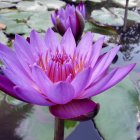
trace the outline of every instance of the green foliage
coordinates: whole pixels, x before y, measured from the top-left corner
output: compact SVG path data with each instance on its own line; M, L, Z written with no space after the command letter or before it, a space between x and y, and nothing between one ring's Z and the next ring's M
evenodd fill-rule
M140 103L138 99L138 94L133 84L130 80L128 76L125 80L113 88L93 98L94 101L100 103L100 109L99 113L95 119L95 123L97 127L97 128L105 140L136 140L136 130L137 120L136 115L138 110L136 109L139 108L140 108Z
M66 129L73 128L77 125L77 122L76 121L66 120L65 121L65 127Z

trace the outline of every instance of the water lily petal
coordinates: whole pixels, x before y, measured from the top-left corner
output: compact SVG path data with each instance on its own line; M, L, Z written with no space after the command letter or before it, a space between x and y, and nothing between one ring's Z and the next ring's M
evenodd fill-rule
M52 29L50 28L49 28L46 33L45 36L45 40L46 46L52 50L55 50L60 44L58 39L56 35Z
M52 83L45 73L42 71L42 69L37 66L33 66L32 71L33 76L36 83L45 95L47 95L49 88L52 84Z
M15 68L18 72L18 70L23 72L25 75L25 72L23 68L18 60L18 58L16 56L15 52L11 49L4 45L0 43L0 57L1 61L5 64L6 67L12 70L15 70Z
M8 93L6 94L16 97L14 96L14 92L13 87L16 85L12 83L8 78L3 75L0 74L0 88L2 91Z
M23 100L29 103L34 104L45 106L46 106L54 105L55 104L47 100L47 98L43 97L43 95L33 88L28 86L28 88L22 86L22 87L15 86L14 88L17 94L17 96L18 96Z
M116 46L118 47L115 47L109 51L109 52L104 55L102 55L101 59L100 56L98 61L97 59L97 63L94 68L93 73L91 77L91 79L89 83L89 85L95 81L93 80L95 80L107 70L113 60L120 48L120 46Z
M66 82L56 82L58 83L54 83L54 85L50 87L49 91L47 96L48 96L49 99L53 102L57 104L65 104L69 102L73 99L75 93L74 89L72 85Z
M124 67L118 68L118 69L114 75L105 86L104 86L98 91L101 92L102 92L110 88L115 85L119 82L126 76L127 76L130 71L134 68L136 64L131 64L129 65Z
M82 38L77 47L76 52L79 53L80 57L81 55L83 59L84 58L86 54L87 54L89 50L92 46L93 37L91 32L87 32Z
M76 76L71 83L73 86L75 90L75 98L81 94L79 93L83 93L82 92L87 85L87 83L88 83L91 76L91 68L88 68L82 71L77 75Z
M51 113L55 116L61 119L67 119L78 120L79 117L79 121L80 119L81 121L83 116L83 120L85 116L89 116L86 114L89 114L91 112L93 112L92 115L90 114L90 118L94 116L95 116L95 113L96 115L98 111L97 111L99 107L97 104L89 99L85 99L81 100L74 100L66 104L62 105L58 105L52 106L49 108ZM89 119L89 117L86 118Z
M36 52L39 56L39 54L42 55L42 53L46 51L47 49L47 45L46 47L45 41L39 34L39 33L34 30L32 30L32 32L30 34L30 45L33 52L35 52L36 49Z
M80 99L89 98L89 97L97 95L99 92L98 92L104 85L108 83L109 80L113 77L117 70L118 69L115 69L107 75L99 81L96 83L92 85L83 92L83 93L84 94L77 98Z
M74 52L76 48L76 43L74 37L70 28L69 28L64 35L61 41L61 46L62 46L68 55L69 53L72 58L73 56Z
M8 69L2 69L5 76L7 76L9 80L10 80L16 85L18 85L23 86L21 85L25 86L32 85L33 82L21 72L15 71L17 70L13 71L12 71Z
M104 37L102 37L96 41L93 45L91 53L89 60L89 65L90 63L91 67L94 67L95 63L96 65L97 60L99 57L101 50L104 40Z
M20 62L20 59L26 61L27 62L28 61L31 65L34 61L33 53L32 52L29 44L28 41L19 35L16 35L15 37L14 46L16 54L19 59Z

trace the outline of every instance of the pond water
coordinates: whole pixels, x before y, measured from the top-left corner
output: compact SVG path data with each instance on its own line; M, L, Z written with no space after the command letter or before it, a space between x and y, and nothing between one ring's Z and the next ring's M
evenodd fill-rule
M2 95L2 97L0 97L1 101L0 106L0 140L49 140L47 135L51 135L49 137L51 140L53 136L53 120L54 118L50 115L48 115L48 110L41 107L24 104L16 102L15 104L6 102L6 97ZM131 24L126 31L127 32L122 32L122 28L120 27L115 27L121 37L122 47L121 51L119 52L115 62L112 66L119 66L126 65L132 63L137 63L137 65L134 70L136 72L140 72L140 25L138 24ZM66 130L66 135L70 135L65 139L68 140L101 140L100 136L97 131L94 127L94 125L92 121L88 121L86 122L82 122L78 125L74 131L73 132L73 128ZM88 2L85 4L87 5L88 15L90 15L90 14L93 9L99 9L103 6L115 7L112 4L108 5L104 2L93 7L93 5ZM39 17L39 15L35 15L34 18L32 15L32 20L28 21L28 24L27 28L24 24L24 32L19 33L27 36L27 32L29 32L31 27L36 27L33 23L36 17ZM7 27L7 31L3 33L5 35L11 39L13 38L13 34L10 33L14 30L10 30ZM104 50L108 50L109 49L113 46L116 44L111 42L111 43L107 42L108 47L104 48ZM46 26L46 24L43 28L41 27L37 27L37 28L42 30L47 27ZM22 24L25 22L23 22L26 18L30 18L25 16L22 20ZM7 41L3 41L8 43L10 44L11 43ZM17 24L13 23L11 23L15 26ZM22 26L20 24L20 30ZM12 98L10 102L12 101L13 100ZM2 17L0 21L1 22ZM18 19L19 21L19 16Z

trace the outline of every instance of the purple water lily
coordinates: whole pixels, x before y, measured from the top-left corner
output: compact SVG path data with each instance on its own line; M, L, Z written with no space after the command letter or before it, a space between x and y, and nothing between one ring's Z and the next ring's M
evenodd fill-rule
M75 9L74 5L70 6L72 5L67 5L65 9L61 8L60 10L56 10L51 16L53 24L54 24L56 30L62 35L65 33L68 28L71 28L73 34L77 41L81 35L82 35L85 23L86 12L85 11L85 7L83 3L80 3Z
M103 37L93 44L93 37L91 32L87 32L82 38L77 47L75 41L74 37L70 28L69 28L60 41L58 39L55 33L50 29L47 30L45 37L41 37L36 31L32 31L30 35L30 42L18 35L15 36L14 46L14 50L9 48L1 43L0 46L0 58L4 65L2 69L3 74L0 75L0 89L11 96L28 103L46 106L49 106L51 113L55 116L62 119L77 119L81 116L85 116L89 117L88 114L95 111L98 105L89 99L90 97L95 96L110 88L122 80L133 68L136 64L132 64L124 67L117 67L110 71L109 70L110 65L120 48L120 46L116 46L108 52L104 54L100 55L100 53L103 43L104 39Z

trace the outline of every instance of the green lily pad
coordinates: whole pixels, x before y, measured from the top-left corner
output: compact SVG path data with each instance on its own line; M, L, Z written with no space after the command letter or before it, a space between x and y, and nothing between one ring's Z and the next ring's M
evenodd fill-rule
M54 134L54 118L50 113L47 107L33 106L31 113L29 113L27 117L21 121L20 126L17 128L16 133L18 136L23 137L24 137L25 140L29 139L38 140L53 140ZM73 128L65 129L65 139L75 128L76 127L71 127Z
M140 14L137 13L133 11L128 10L128 18L126 19L137 22L138 23L140 23ZM124 14L125 10L121 8L110 8L111 11L117 15L123 18L124 18Z
M94 23L88 22L86 22L85 27L84 31L85 29L86 33L87 31L91 31L95 33L98 33L106 35L117 35L117 31L114 29L108 26L101 26Z
M122 26L123 25L123 21L122 17L121 17L117 15L111 14L113 13L104 8L100 9L102 10L93 10L92 14L91 15L91 16L93 19L94 20L97 22L99 22L101 24L113 26Z
M1 31L0 32L0 42L4 44L7 44L8 43L8 39L5 34Z
M139 108L140 110L140 102L138 98L138 93L134 86L129 77L128 77L119 84L113 88L93 98L94 101L100 103L100 109L99 113L95 118L95 123L97 128L102 136L104 140L136 140L136 133L137 119L136 115L138 111L137 108Z
M92 19L101 24L113 26L122 26L124 22L124 9L120 8L113 8L107 9L103 8L100 10L93 10L92 14L91 15ZM135 22L140 23L140 15L137 13L133 11L128 10L128 20L134 21Z
M120 6L125 7L126 5L126 0L120 0L122 1L116 0L112 0L112 2ZM129 8L136 7L138 2L137 0L129 0L128 6Z
M42 4L42 5L46 5L48 9L60 9L60 8L65 6L67 4L63 1L53 0L49 1L51 0L35 0L38 2Z
M32 30L24 23L20 23L14 22L13 24L7 25L6 31L4 31L8 34L23 34L28 33Z
M39 2L33 1L23 1L19 2L16 6L18 10L23 11L36 11L34 12L41 11L46 11L47 7L44 5L37 3Z
M7 2L14 3L22 1L23 0L0 0L3 2Z
M0 15L2 16L12 20L28 20L29 17L33 15L33 12L22 12L15 11L11 12L7 12Z
M46 31L47 29L48 28L53 26L51 20L50 14L47 10L46 12L39 12L34 14L30 19L30 21L29 19L27 23L32 29L36 29L38 31Z
M0 2L0 9L7 8L15 7L17 5L7 2Z

